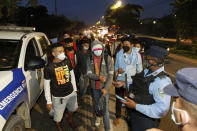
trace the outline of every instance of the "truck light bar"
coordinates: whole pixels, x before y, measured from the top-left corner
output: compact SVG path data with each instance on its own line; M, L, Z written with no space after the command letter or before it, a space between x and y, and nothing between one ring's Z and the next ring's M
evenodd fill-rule
M35 31L35 27L27 27L13 26L0 26L0 30L4 30L13 31Z

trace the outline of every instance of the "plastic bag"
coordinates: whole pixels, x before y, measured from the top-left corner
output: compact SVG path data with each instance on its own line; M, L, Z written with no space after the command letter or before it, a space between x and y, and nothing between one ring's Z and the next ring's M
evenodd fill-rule
M95 110L97 116L104 116L106 112L106 99L103 95L99 100L98 104L96 105Z

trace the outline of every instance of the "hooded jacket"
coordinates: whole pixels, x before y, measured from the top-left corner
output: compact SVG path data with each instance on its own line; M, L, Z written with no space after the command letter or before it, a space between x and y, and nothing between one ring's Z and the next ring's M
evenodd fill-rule
M91 47L91 51L93 47L94 46L98 44L102 45L103 49L101 57L101 63L100 74L106 76L107 79L105 83L100 82L100 89L104 88L108 90L109 90L110 86L111 86L113 77L114 69L113 63L111 58L108 54L107 59L107 63L105 62L104 55L104 48L102 42L101 42L97 40L96 40L92 42ZM91 86L94 90L96 86L96 81L100 80L99 79L99 75L97 75L95 71L95 67L93 57L94 54L93 53L90 55L92 56L87 59L87 76L90 78L91 82Z

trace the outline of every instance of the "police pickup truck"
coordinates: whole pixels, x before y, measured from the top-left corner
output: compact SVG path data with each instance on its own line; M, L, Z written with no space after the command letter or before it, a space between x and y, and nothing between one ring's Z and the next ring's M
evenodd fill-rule
M0 26L0 131L23 131L27 128L31 128L30 110L36 102L43 90L43 80L44 76L43 72L43 68L48 57L44 53L46 49L49 44L49 40L44 33L34 32L34 28L28 27L6 26Z

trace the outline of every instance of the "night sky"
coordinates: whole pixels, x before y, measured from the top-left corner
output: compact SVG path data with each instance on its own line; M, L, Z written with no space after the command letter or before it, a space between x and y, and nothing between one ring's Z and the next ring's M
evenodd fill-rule
M57 9L58 15L64 15L72 19L83 21L87 24L93 25L94 24L105 14L105 10L117 0L57 0ZM143 6L144 10L142 13L142 18L155 17L161 17L170 13L172 8L169 4L175 0L122 0L124 4L129 3L138 4L142 6ZM47 7L49 15L50 14L54 14L55 12L54 4L54 0L39 0L39 4ZM27 0L24 0L23 4L24 6Z

